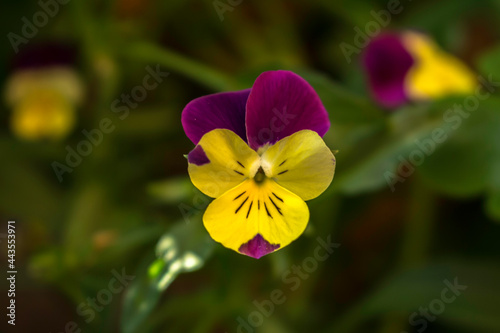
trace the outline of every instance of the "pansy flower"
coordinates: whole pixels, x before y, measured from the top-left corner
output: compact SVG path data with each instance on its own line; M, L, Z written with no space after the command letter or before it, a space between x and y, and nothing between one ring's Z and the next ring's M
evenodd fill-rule
M385 33L373 39L367 46L363 55L363 64L367 77L371 92L375 100L382 105L389 108L397 107L409 101L417 101L434 99L454 94L466 94L474 92L477 82L473 72L457 58L445 52L428 37L420 33L409 31L398 34L394 33Z
M12 132L21 139L32 140L47 139L58 140L64 138L73 129L76 117L75 112L76 106L81 102L83 89L81 81L78 75L73 69L65 67L51 67L40 69L28 69L19 71L8 78L5 95L7 104L13 109L11 121Z
M188 155L188 170L192 183L206 195L214 198L203 215L204 225L212 238L226 247L251 257L258 258L284 247L296 239L304 232L309 220L309 211L305 201L318 197L329 185L333 179L335 167L335 157L322 139L330 125L327 112L315 91L303 78L289 71L266 71L258 77L251 89L209 95L191 101L182 112L182 122L186 135L196 146Z
M27 140L34 140L45 139L58 140L64 138L74 128L76 106L82 102L84 91L83 84L78 74L73 68L75 53L71 48L55 43L47 43L25 48L13 59L13 66L14 72L8 77L5 87L4 95L7 105L12 108L11 127L14 134L20 138Z

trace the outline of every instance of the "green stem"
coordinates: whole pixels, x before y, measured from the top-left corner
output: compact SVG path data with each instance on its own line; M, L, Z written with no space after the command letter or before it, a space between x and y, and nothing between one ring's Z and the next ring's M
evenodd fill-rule
M431 191L417 178L412 185L412 191L410 200L408 220L406 226L401 253L400 262L400 269L404 269L423 264L427 258L432 238L433 226L436 215L436 198L433 192Z
M80 40L85 60L86 71L91 77L87 79L94 81L94 85L97 87L95 99L93 99L93 104L90 109L94 112L96 123L92 125L98 127L101 119L109 113L111 103L115 97L119 82L119 70L117 67L112 48L107 41L108 39L113 40L117 37L111 34L114 32L105 25L106 19L98 19L94 17L88 2L80 1L74 1L71 8L75 29Z
M410 200L408 210L408 219L406 222L400 258L397 269L402 271L421 265L426 261L429 252L432 239L433 225L435 220L436 204L436 199L434 194L417 178L412 183ZM407 318L394 314L388 314L383 320L380 333L400 332L405 330L407 325Z
M193 60L189 59L182 55L150 43L144 42L139 42L127 46L123 51L124 56L134 60L140 60L159 64L167 68L182 74L207 87L215 91L233 90L237 87L236 83L229 77Z
M341 204L341 196L337 194L327 198L329 199L319 197L314 204L316 208L313 208L313 204L311 204L312 208L318 215L322 217L322 221L313 222L315 226L314 237L311 241L307 252L305 252L306 256L311 256L318 245L316 238L319 237L323 240L331 235L332 242L335 238L336 230L338 226L337 222ZM311 273L306 281L304 281L303 286L298 290L295 303L298 310L302 310L307 308L307 306L313 302L312 295L317 287L317 282L321 277L321 273L327 265L331 265L336 260L330 257L326 262L320 263L319 261L317 270ZM306 314L304 320L308 320L307 315ZM335 251L332 255L333 256L337 255Z
M417 178L413 182L412 186L408 211L408 218L404 234L400 260L397 269L404 270L414 266L420 265L427 259L432 233L432 228L435 218L436 199L432 192ZM366 304L370 303L370 297L363 300L343 314L339 319L328 331L334 333L347 333L351 332L366 319L364 309ZM400 317L390 313L385 319L380 332L400 332L405 330L407 318Z

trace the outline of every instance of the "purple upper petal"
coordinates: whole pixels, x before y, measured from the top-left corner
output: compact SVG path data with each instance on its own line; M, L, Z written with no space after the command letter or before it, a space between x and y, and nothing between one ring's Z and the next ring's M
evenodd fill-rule
M280 244L271 244L264 239L261 234L258 234L248 242L240 246L239 251L241 253L252 257L258 259L265 255L266 255L276 250L280 247Z
M407 97L404 84L406 75L413 64L414 60L410 54L405 48L399 36L394 34L384 34L372 40L366 48L363 58L363 64L368 77L369 84L374 98L382 105L389 108L397 107L407 101Z
M228 129L234 132L246 141L245 116L245 110L248 97L250 93L250 89L240 91L220 93L204 96L191 101L183 110L181 119L184 130L189 139L196 145L203 135L215 129Z
M256 79L247 102L246 123L246 130L249 146L255 150L266 143L274 143L298 131L306 129L316 131L321 137L328 131L330 124L327 112L315 90L303 79L294 72L280 70L264 72Z

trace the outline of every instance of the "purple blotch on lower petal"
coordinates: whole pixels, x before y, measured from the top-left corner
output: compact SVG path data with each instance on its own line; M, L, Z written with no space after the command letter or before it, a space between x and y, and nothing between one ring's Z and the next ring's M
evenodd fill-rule
M246 243L241 245L239 249L239 252L248 256L258 259L280 248L280 244L271 244L267 241L258 233L256 236Z
M407 102L407 96L405 90L405 79L408 72L414 63L414 59L406 49L399 35L391 33L387 33L375 38L368 44L363 55L363 64L368 80L371 92L376 101L383 106L389 108L395 108Z
M210 161L208 158L201 145L197 145L188 155L188 162L192 164L194 164L198 166L201 166L205 164L210 163Z

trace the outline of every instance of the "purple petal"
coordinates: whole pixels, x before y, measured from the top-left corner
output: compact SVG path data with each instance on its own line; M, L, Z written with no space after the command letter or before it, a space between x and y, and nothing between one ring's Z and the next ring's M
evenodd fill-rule
M256 80L252 88L247 104L246 122L248 142L251 148L256 149L266 143L274 143L298 131L307 129L315 131L322 137L328 130L330 125L327 112L317 94L309 83L293 72L280 70L281 71L271 71L262 73Z
M239 252L248 256L258 259L265 255L266 255L280 248L280 244L271 244L264 239L261 234L258 234L248 242L240 246Z
M399 36L395 34L384 34L372 40L366 48L363 58L363 65L367 74L370 87L374 99L383 106L390 108L396 107L407 102L407 96L405 92L405 78L409 70L414 63L414 60L410 54L405 48Z
M204 96L191 101L183 110L181 119L184 130L189 139L196 145L203 135L215 129L229 129L238 135L246 142L245 117L245 109L250 89L240 91L221 93Z
M188 162L199 166L210 163L210 161L208 158L201 145L197 145L188 155Z

